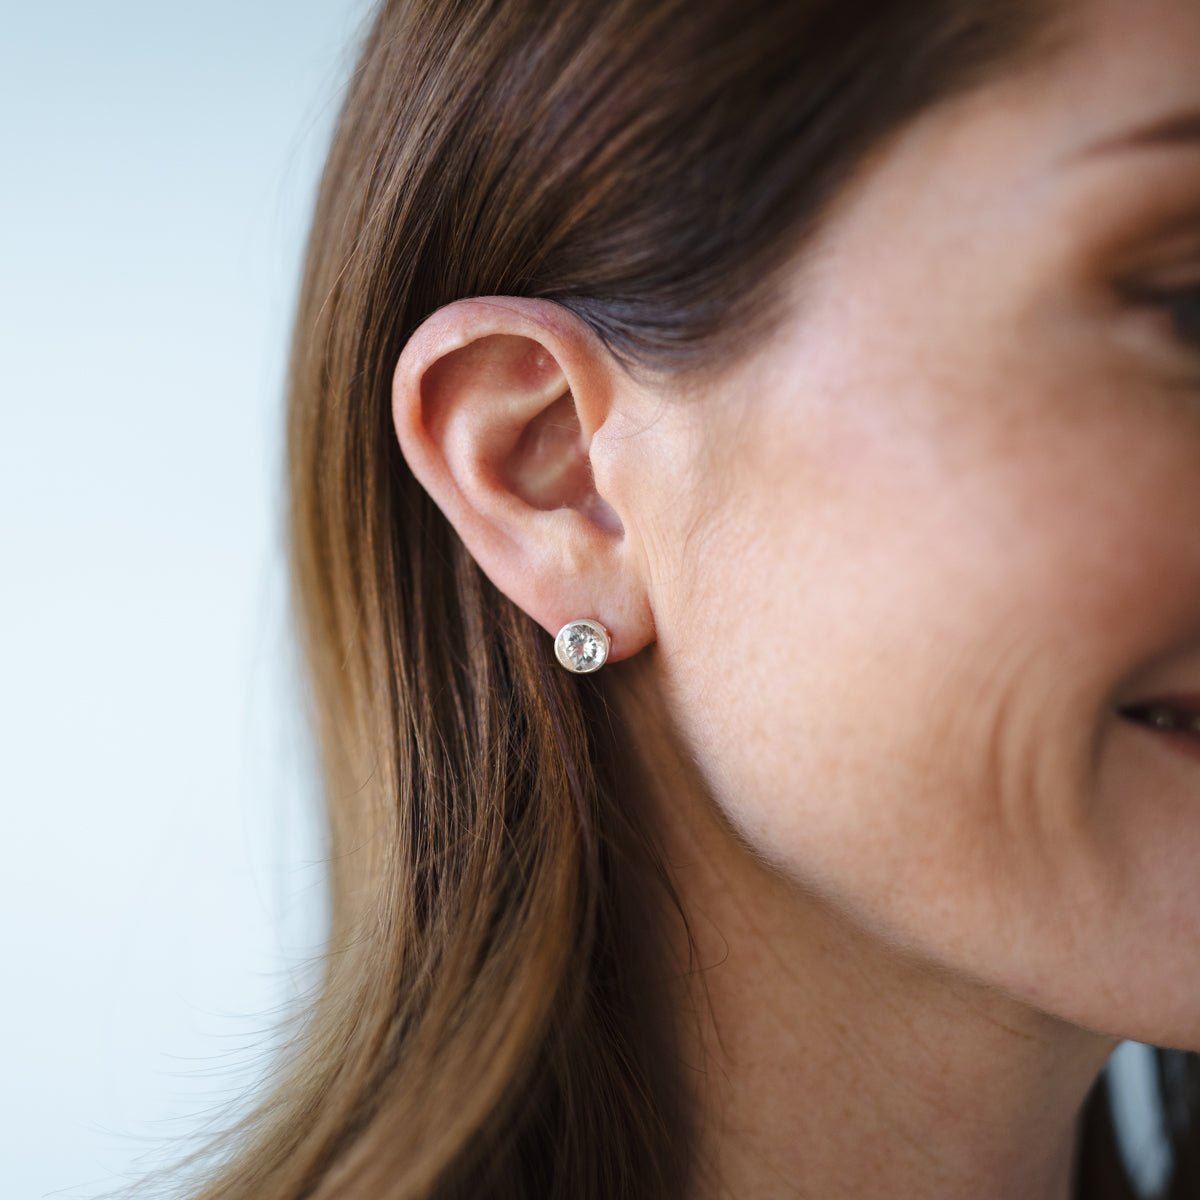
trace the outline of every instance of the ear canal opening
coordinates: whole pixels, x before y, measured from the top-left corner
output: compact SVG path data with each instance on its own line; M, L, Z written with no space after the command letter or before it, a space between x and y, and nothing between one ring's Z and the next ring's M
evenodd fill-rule
M573 508L610 534L622 535L625 530L615 510L597 491L590 460L581 440L581 431L572 394L567 391L534 418L522 432L503 470L504 483L532 507L548 511L566 507Z

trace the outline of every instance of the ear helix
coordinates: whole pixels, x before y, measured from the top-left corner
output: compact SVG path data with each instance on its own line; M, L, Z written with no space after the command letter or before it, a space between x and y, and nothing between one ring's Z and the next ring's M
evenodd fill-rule
M573 673L588 673L599 669L607 659L611 643L609 632L598 620L583 618L566 623L555 637L554 648L558 662L565 668Z

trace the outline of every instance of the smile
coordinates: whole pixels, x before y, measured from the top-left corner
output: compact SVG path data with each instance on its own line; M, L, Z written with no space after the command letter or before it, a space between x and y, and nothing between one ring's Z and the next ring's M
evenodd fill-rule
M1122 717L1165 739L1175 748L1191 757L1200 759L1200 698L1189 697L1181 701L1160 701L1126 706L1117 711Z

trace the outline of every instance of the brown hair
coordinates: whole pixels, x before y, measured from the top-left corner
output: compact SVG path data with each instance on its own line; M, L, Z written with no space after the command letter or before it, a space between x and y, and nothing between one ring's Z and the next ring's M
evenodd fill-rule
M306 657L329 814L332 932L319 993L289 1020L288 1044L255 1108L186 1163L212 1163L192 1194L210 1200L569 1196L575 1200L687 1196L695 1146L677 1068L654 913L674 893L638 811L604 676L570 677L555 664L546 632L491 585L401 458L390 415L391 372L408 336L432 311L460 297L504 294L557 301L586 322L629 370L708 371L749 350L777 321L780 276L804 249L825 207L868 154L922 109L1054 48L1049 0L555 0L388 0L373 13L337 124L309 237L290 362L287 438L288 532L296 629ZM1086 1104L1081 1196L1128 1195L1099 1081ZM1194 1158L1195 1058L1165 1055L1179 1157L1173 1197L1200 1195Z

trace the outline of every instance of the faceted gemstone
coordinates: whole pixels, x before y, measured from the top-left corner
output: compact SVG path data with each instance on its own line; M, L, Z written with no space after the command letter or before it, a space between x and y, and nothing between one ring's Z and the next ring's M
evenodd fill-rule
M560 631L555 640L555 651L559 662L569 670L579 673L591 672L603 665L609 651L609 639L603 626L588 619L568 623Z

